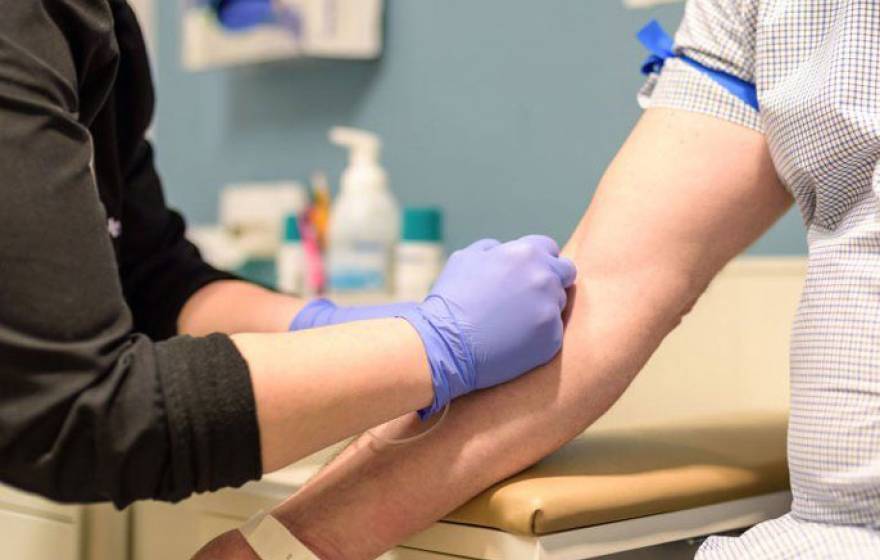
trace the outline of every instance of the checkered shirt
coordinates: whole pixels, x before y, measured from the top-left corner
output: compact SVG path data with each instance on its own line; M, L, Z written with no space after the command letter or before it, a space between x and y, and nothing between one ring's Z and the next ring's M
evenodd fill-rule
M660 75L650 77L638 96L643 107L668 107L709 114L759 131L766 135L775 167L796 200L807 228L810 265L792 335L791 358L791 415L788 444L793 500L791 513L759 525L737 538L715 537L708 539L696 557L701 560L730 559L880 559L880 223L878 199L880 180L880 0L690 0L675 39L677 50L709 67L719 69L756 84L761 111L755 111L694 68L675 59L668 60Z

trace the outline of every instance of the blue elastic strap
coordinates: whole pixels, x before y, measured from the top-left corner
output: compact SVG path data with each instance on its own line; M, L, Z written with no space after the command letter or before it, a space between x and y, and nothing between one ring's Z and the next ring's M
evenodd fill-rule
M672 38L667 34L656 20L652 20L638 32L637 38L651 53L641 67L642 73L646 75L659 72L668 58L678 58L705 74L732 94L754 109L759 111L759 107L755 85L730 74L707 67L693 59L675 52Z

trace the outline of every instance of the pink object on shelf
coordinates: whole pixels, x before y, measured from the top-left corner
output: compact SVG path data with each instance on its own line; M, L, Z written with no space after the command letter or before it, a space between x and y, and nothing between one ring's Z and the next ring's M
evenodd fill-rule
M326 278L323 261L316 231L308 211L300 217L300 228L302 236L305 255L307 263L306 282L306 293L319 294L324 290Z

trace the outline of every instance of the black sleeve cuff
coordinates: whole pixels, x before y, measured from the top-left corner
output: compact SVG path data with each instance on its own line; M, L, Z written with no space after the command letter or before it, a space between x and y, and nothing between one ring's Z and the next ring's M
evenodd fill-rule
M179 337L157 344L158 370L166 404L170 438L170 474L172 478L166 485L167 494L157 498L175 502L194 492L211 491L230 486L237 487L251 480L260 478L262 471L260 444L255 402L248 365L227 335L216 334L205 338Z

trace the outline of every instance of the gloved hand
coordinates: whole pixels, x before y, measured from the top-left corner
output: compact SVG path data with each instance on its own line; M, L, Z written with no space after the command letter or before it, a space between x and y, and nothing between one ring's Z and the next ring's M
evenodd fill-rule
M370 306L340 307L324 298L311 301L299 312L290 325L289 330L295 331L362 320L397 317L415 308L418 304L414 302L404 302Z
M495 240L481 240L453 254L426 300L416 307L404 310L398 315L411 323L422 338L431 367L435 395L432 405L419 413L423 419L441 410L451 400L467 393L506 382L552 359L561 347L563 331L562 313L567 303L566 288L573 284L576 274L574 262L560 256L557 244L548 237L533 235L503 244Z

